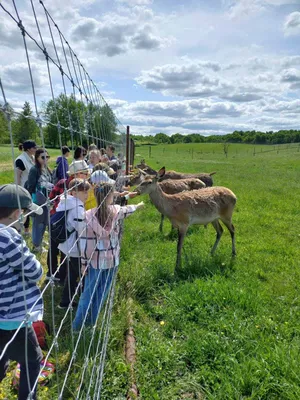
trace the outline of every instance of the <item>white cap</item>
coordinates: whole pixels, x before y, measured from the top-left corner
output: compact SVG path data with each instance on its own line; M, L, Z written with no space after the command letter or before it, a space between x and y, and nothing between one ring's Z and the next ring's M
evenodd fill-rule
M110 179L108 175L105 171L101 170L96 170L91 176L91 182L94 184L101 184L105 183L113 185L114 183L115 185L115 180Z

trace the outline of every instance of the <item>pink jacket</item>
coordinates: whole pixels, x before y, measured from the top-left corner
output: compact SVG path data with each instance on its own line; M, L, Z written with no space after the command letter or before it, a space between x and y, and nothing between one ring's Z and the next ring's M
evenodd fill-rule
M100 225L96 216L97 207L86 211L86 227L80 239L80 249L83 263L91 265L94 269L107 269L119 266L121 225L123 219L132 214L137 209L137 205L124 206L114 205L109 207L110 217L111 215L109 226L105 227L105 228Z

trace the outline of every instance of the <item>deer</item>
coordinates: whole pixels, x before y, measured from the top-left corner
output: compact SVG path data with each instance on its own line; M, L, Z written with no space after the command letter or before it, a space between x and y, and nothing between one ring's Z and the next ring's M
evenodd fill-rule
M223 229L219 221L220 219L230 232L232 243L232 256L236 256L235 241L235 229L232 223L232 216L237 199L234 193L229 189L225 187L209 187L198 190L187 191L176 194L165 194L158 183L163 179L166 172L164 166L158 171L156 176L148 176L136 189L137 194L148 194L152 202L161 214L169 218L173 227L178 230L177 254L175 268L175 272L179 271L181 264L181 256L183 244L189 226L194 225L205 225L211 222L216 232L216 239L211 251L212 256L215 252L221 239Z
M180 180L172 179L168 179L161 182L159 182L159 185L165 194L174 194L186 191L195 190L200 189L206 187L205 183L203 182L199 179L192 178L189 178L185 179L178 179ZM159 228L160 233L161 232L163 231L164 215L165 214L161 214L161 220Z
M212 176L216 174L216 172L206 173L184 173L178 172L171 170L172 171L167 171L162 179L162 180L171 179L175 179L177 180L182 179L193 178L202 180L206 185L208 187L213 186L213 181ZM134 182L138 182L135 184L139 184L141 181L140 176L141 178L141 174L148 175L155 175L158 173L157 172L146 164L144 159L142 159L140 163L136 167L140 174L140 175L136 176Z

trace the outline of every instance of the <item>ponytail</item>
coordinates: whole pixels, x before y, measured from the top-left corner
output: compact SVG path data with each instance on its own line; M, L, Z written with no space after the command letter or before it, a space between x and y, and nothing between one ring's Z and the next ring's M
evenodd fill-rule
M23 151L24 148L22 143L19 143L18 147L19 151Z

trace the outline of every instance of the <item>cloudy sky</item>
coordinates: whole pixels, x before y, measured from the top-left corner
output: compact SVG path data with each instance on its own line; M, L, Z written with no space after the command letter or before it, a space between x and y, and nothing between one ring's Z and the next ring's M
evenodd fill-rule
M124 125L130 125L133 134L180 133L222 134L238 130L254 129L261 130L298 129L300 125L300 0L77 0L45 0L44 3L106 100L113 108ZM8 101L18 109L26 99L33 103L33 99L21 33L14 22L0 7L0 71ZM27 40L38 104L51 96L45 58L32 40ZM19 14L26 30L41 44L30 1L16 0ZM54 52L44 11L38 0L33 0L45 46L54 58ZM51 71L55 96L63 90L62 81L55 67ZM2 5L16 17L11 0L2 0ZM52 29L59 56L63 54L59 38ZM71 86L66 89L71 94Z

